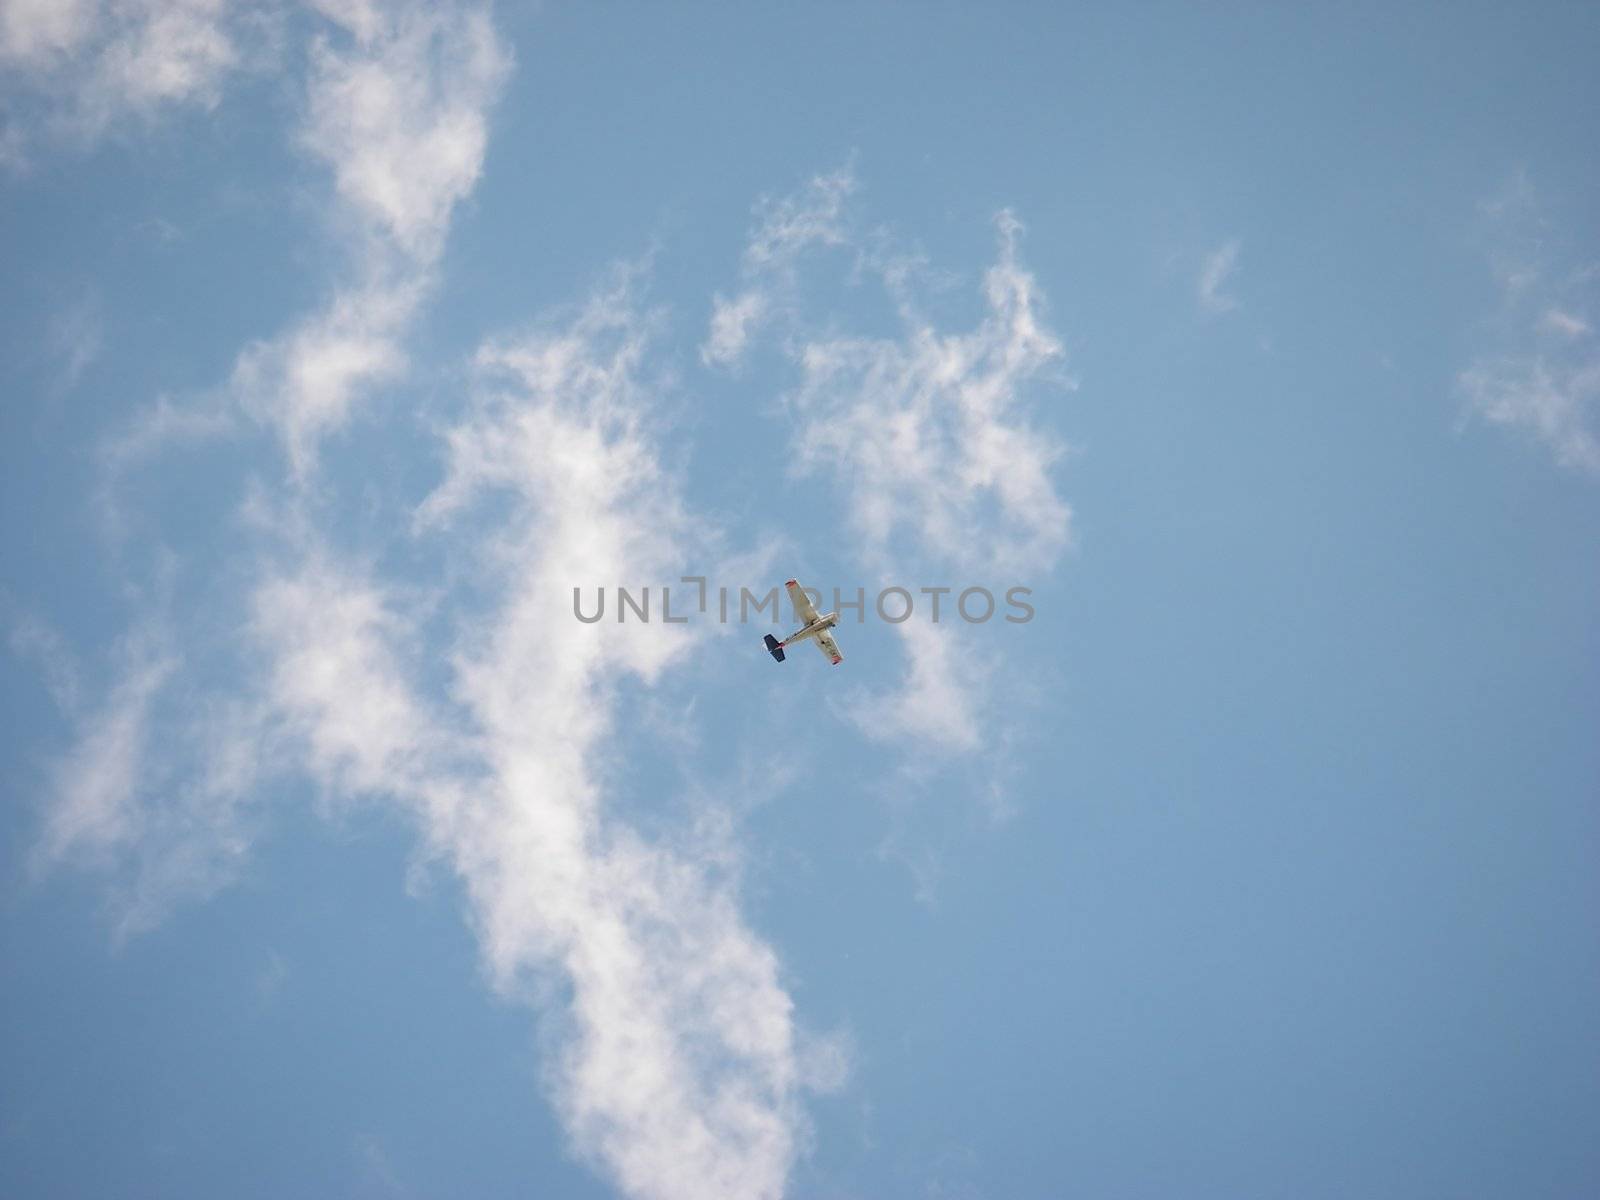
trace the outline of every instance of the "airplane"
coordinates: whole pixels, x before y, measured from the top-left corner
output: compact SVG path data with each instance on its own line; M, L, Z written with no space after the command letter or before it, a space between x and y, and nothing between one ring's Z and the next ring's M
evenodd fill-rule
M765 646L776 662L785 662L785 647L811 638L835 666L843 660L834 637L827 631L838 624L837 611L820 615L796 580L791 579L785 584L796 616L804 622L802 628L783 641L779 641L769 633L764 638Z

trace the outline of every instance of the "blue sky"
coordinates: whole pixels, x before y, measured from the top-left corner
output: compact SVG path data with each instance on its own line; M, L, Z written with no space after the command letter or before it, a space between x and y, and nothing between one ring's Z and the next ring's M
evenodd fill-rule
M0 9L4 443L0 512L6 784L0 918L0 1191L9 1196L1097 1197L1588 1197L1600 1189L1600 736L1600 170L1592 140L1600 14L1591 6L1136 7L1074 12L1035 6L631 6L9 0ZM801 646L781 668L760 651L765 624L576 622L571 589L679 585L685 575L728 586L1031 588L1031 622L843 620L839 668Z

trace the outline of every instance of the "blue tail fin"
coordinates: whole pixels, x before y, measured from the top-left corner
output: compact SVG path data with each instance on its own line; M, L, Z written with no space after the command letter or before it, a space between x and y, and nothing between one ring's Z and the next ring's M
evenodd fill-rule
M765 644L768 651L776 661L781 662L785 661L785 653L781 645L773 635L767 634L764 638Z

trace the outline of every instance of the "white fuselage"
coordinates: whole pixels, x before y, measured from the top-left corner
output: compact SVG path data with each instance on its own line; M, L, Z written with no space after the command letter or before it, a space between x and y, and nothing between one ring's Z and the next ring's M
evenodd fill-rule
M837 611L817 616L816 619L782 641L780 645L786 647L800 641L815 637L828 629L837 625Z

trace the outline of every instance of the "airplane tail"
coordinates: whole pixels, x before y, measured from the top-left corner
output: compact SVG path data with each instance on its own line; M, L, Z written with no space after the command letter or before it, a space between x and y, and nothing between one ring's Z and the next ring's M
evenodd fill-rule
M765 644L768 651L776 661L781 662L785 661L785 652L781 645L773 635L767 634L764 638Z

